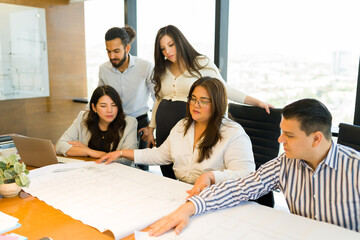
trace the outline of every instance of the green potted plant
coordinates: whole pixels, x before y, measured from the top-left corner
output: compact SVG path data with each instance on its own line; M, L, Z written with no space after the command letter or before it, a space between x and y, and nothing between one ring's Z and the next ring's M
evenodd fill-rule
M16 154L12 154L7 157L0 156L0 194L5 197L10 197L17 196L21 189L21 187L28 187L30 183L30 178L26 175L30 172L26 169L26 165L23 163L19 163L18 159Z

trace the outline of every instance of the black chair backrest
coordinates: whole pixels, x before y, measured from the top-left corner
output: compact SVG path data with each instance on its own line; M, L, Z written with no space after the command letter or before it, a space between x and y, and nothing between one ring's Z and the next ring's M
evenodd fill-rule
M276 108L272 108L269 115L263 108L257 107L230 103L228 111L232 119L240 124L244 129L251 139L256 167L257 168L264 163L278 156L280 144L278 142L278 138L281 132L279 124L281 120L281 109Z
M256 169L261 165L278 156L280 144L278 142L278 138L280 134L281 109L271 109L269 115L263 108L257 107L230 103L228 111L231 118L240 124L251 139ZM258 203L270 207L274 207L275 204L273 192L270 192L262 196L256 200Z
M360 126L342 123L340 123L339 126L338 143L352 148L358 151L360 151Z

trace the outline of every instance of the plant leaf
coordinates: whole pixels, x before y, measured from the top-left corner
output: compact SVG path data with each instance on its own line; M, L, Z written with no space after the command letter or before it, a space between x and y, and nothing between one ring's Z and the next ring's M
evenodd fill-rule
M27 186L29 186L30 180L28 177L28 176L22 174L21 176L20 174L21 185L22 187Z
M4 177L7 179L12 179L14 177L14 173L12 171L6 170L4 172Z
M24 162L22 162L22 171L23 173L26 169L26 166Z
M16 162L17 160L17 155L15 154L11 154L8 158L11 160L9 161Z
M15 178L15 181L18 186L22 186L21 183L21 182L20 178Z
M2 163L3 161L6 165L9 164L10 160L6 157L1 157L3 158Z
M7 162L6 164L5 159L0 159L0 168L3 170L7 169Z
M22 171L22 166L19 162L15 162L14 166L14 170L17 175L19 175Z
M17 161L18 163L17 159L14 154L13 154L8 157L8 158L11 165L14 165Z

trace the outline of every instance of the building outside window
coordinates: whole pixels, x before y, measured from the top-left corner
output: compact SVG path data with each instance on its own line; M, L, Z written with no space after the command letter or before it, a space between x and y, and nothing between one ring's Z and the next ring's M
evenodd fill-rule
M360 49L360 32L356 30L360 17L357 13L357 0L316 0L289 1L283 0L264 0L242 1L230 0L229 23L228 70L227 80L230 85L281 108L293 101L307 97L319 99L328 106L334 117L333 125L337 126L339 122L353 123ZM137 25L138 56L153 62L154 43L156 34L161 27L172 24L179 28L198 51L213 60L214 56L215 0L184 1L170 0L137 0ZM97 85L99 65L108 60L104 42L104 34L112 26L124 26L124 2L120 0L93 0L85 2L85 23L88 89L89 97Z
M357 0L319 0L315 1L309 0L294 1L280 0L271 0L235 1L230 1L229 26L228 83L250 94L281 108L293 101L303 98L316 98L327 105L333 116L333 126L338 126L339 122L353 123L355 105L356 89L360 51L360 33L357 29L360 18Z

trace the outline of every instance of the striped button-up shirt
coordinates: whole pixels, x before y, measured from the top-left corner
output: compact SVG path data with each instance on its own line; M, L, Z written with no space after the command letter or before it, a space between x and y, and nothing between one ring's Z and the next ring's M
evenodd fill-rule
M325 159L316 167L315 172L304 160L296 159L289 159L283 154L277 158L270 161L263 165L255 172L245 178L223 182L204 189L199 196L195 196L189 199L195 206L197 215L212 210L235 206L241 202L252 199L256 199L261 196L272 190L279 189L284 193L290 212L301 216L326 222L360 232L360 153L350 148L332 142L331 147Z

